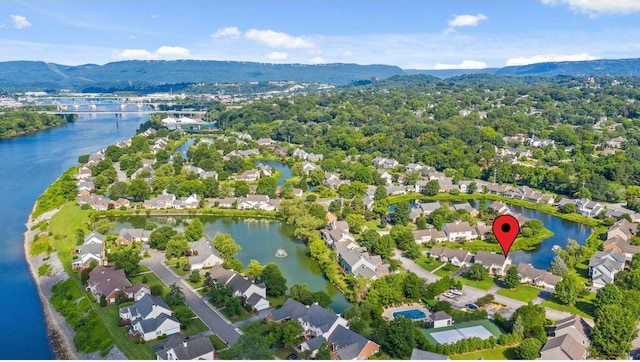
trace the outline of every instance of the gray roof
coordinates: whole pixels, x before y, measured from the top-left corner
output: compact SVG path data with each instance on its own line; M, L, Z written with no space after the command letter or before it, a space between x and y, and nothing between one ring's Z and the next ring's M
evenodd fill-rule
M321 335L310 339L306 341L306 343L310 350L313 351L317 350L322 344L327 342L327 341L324 336Z
M152 332L157 330L157 328L161 326L166 320L171 320L178 324L180 323L175 317L164 314L160 314L158 317L149 319L139 320L135 321L134 324L139 323L143 332L146 333Z
M430 352L414 348L411 355L411 360L448 360L450 359L447 355Z
M190 264L195 264L200 263L207 259L209 256L214 255L222 259L222 257L218 250L214 247L211 241L207 237L203 237L197 241L190 244L193 251L198 253L197 254L188 258Z
M201 356L207 353L213 352L214 348L209 338L207 337L184 338L183 336L177 334L169 337L167 339L163 346L163 350L157 353L159 357L166 360L167 358L167 352L172 348L178 360L192 360Z
M445 312L443 311L439 311L434 313L429 317L429 318L434 321L447 320L453 318Z
M363 336L346 328L342 325L338 325L329 337L329 339L335 347L338 347L337 353L341 360L352 360L358 357L359 354L370 340Z
M301 316L302 320L305 321L319 329L324 333L328 331L338 318L338 315L316 304L312 304L307 308L307 312Z
M94 288L103 295L108 296L115 291L124 289L132 286L122 269L116 269L113 267L107 267L99 265L92 270L89 274L89 278L87 282L89 286Z
M506 260L505 255L490 252L479 250L475 256L474 262L479 263L488 268L489 268L493 265L501 266L505 264Z
M279 321L284 320L288 318L293 319L297 319L303 315L307 311L307 307L301 303L293 299L289 298L281 307L272 311L271 315L275 321Z
M544 352L558 348L559 356L554 356L554 359L560 359L563 355L566 356L566 359L579 360L584 359L587 352L587 347L583 346L570 335L566 334L558 337L550 338L540 351Z
M171 310L167 304L161 299L150 294L145 294L139 301L134 304L134 306L140 316L144 317L149 315L153 310L155 306L161 307L167 310Z

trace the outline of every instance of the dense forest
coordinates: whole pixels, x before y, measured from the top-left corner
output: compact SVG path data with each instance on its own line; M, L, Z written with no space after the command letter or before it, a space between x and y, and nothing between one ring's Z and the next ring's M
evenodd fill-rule
M253 101L244 107L229 109L220 104L211 108L207 117L218 120L219 126L226 130L246 131L255 137L266 137L301 145L308 151L326 155L321 164L324 170L348 173L353 180L368 181L375 169L369 167L372 158L378 156L395 158L402 164L421 162L460 180L478 178L509 184L524 185L574 197L584 197L598 200L615 201L624 199L626 187L640 184L640 100L639 79L635 77L516 77L479 74L454 77L443 81L431 76L395 76L383 81L345 87L337 91L286 98L273 98ZM530 151L531 156L519 155L516 160L501 159L502 151L510 147ZM553 144L538 148L530 147L523 141L532 137L554 140ZM362 170L351 170L352 166L342 162L346 155L361 155ZM613 149L607 149L607 141L622 136L625 141Z
M22 134L60 125L67 123L67 119L60 116L24 111L9 111L0 113L0 139L7 138Z

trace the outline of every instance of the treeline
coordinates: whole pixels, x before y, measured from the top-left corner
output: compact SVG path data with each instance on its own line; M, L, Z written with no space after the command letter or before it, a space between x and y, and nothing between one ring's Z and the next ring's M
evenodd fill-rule
M67 119L60 116L39 113L24 111L9 111L7 112L0 113L0 139L6 138L47 128L60 125L67 123Z

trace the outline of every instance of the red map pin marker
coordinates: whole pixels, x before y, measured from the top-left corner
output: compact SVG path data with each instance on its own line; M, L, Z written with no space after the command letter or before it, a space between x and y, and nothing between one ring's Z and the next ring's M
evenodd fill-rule
M519 232L519 223L515 217L510 215L501 215L496 218L492 226L492 230L496 238L500 244L504 254L506 258L511 247Z

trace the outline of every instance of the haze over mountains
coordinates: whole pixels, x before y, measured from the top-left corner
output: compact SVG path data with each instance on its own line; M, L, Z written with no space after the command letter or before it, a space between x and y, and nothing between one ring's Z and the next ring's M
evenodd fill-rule
M620 76L640 76L640 59L599 60L572 62L552 62L500 68L471 69L432 70L403 69L397 66L383 65L364 65L340 63L311 65L295 64L275 64L231 61L188 60L168 61L125 61L110 63L101 66L93 64L72 66L36 61L22 61L0 62L0 88L7 90L58 90L64 88L81 91L87 88L106 87L127 84L133 87L137 86L184 83L216 82L227 83L259 81L272 81L291 80L300 82L321 83L340 85L362 80L383 79L398 75L425 74L435 76L442 79L460 75L485 73L489 74L519 76L554 76L558 75L577 76L605 75Z

